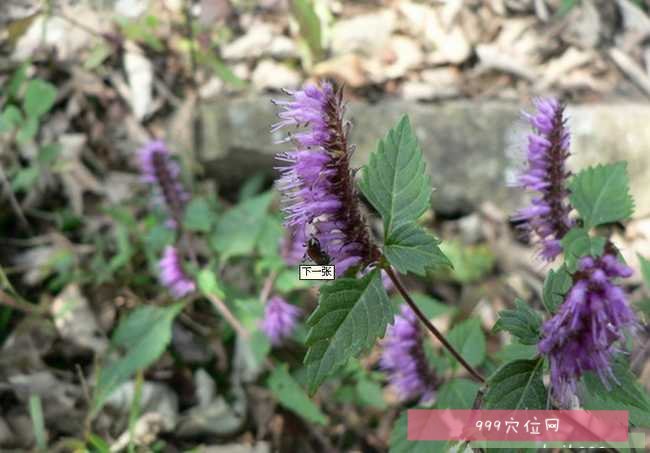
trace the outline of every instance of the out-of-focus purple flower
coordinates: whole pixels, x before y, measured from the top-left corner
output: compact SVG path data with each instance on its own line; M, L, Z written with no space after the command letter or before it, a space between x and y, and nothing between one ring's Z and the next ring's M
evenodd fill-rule
M286 141L293 141L295 150L279 153L278 158L286 164L280 170L282 175L277 186L282 193L287 226L301 228L304 232L308 225L313 225L314 236L337 269L337 274L341 275L352 266L370 264L377 256L377 250L371 243L368 229L360 212L358 197L349 163L351 150L347 140L347 126L343 120L344 108L340 91L336 94L331 84L323 83L321 87L309 85L302 90L288 93L293 97L286 101L275 101L283 110L279 113L280 121L271 128L273 133L285 127L302 127L299 131L289 135Z
M303 225L294 225L289 227L287 233L283 239L281 245L281 255L285 262L289 266L294 266L300 264L304 259L306 252L307 236Z
M164 201L171 216L171 226L177 226L182 220L184 209L189 197L185 191L179 179L180 169L177 163L171 159L171 155L169 150L163 141L158 140L154 140L145 145L138 151L141 173L144 181L153 185L155 190Z
M195 290L196 286L194 281L186 275L183 269L181 256L176 248L172 246L167 246L164 251L163 256L159 263L160 269L160 279L164 286L166 286L174 297L181 298Z
M527 159L527 169L519 176L518 186L540 194L532 200L531 205L521 210L513 218L525 221L525 229L534 232L539 239L541 247L540 256L547 261L553 261L562 251L560 240L573 225L573 221L569 218L570 206L567 200L568 193L566 183L570 173L564 166L569 153L570 139L564 116L564 106L556 99L537 99L534 103L537 110L534 114L524 114L535 131L528 136Z
M285 339L292 335L302 311L297 307L288 303L278 295L268 300L265 309L264 317L261 323L261 329L269 339L272 345L277 346L281 345Z
M618 346L624 339L625 329L633 330L637 322L624 291L612 281L618 277L629 277L632 273L631 269L618 261L613 254L607 253L600 258L584 257L579 261L579 269L574 276L574 283L557 314L546 322L543 327L543 337L538 346L540 352L548 356L550 362L551 380L554 395L561 405L567 406L575 393L577 382L585 371L594 371L606 386L615 378L612 373L611 364L614 354L621 351Z
M423 346L423 338L418 321L414 312L404 304L401 309L401 314L395 316L394 324L388 327L386 336L382 343L383 350L380 362L381 368L388 374L389 382L395 389L402 400L410 400L418 397L421 401L428 401L433 395L436 378L427 363Z

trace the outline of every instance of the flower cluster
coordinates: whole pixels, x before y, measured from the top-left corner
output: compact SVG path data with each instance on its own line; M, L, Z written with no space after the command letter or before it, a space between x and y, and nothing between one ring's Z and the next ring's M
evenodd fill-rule
M305 256L307 248L306 245L308 239L303 225L293 225L288 229L287 233L283 239L281 245L281 255L283 259L288 266L295 266L302 262Z
M538 345L539 351L548 356L550 362L551 380L554 395L561 405L569 405L571 395L575 395L577 382L585 371L594 371L607 387L610 379L615 380L612 373L611 364L614 353L618 351L617 345L624 339L623 332L635 326L636 319L623 290L611 280L620 277L630 277L632 270L618 261L612 252L598 258L584 257L580 260L578 272L574 275L574 283L558 313L543 325L543 338Z
M286 164L280 168L282 176L277 186L282 193L287 226L304 232L309 225L313 226L314 236L337 269L337 274L341 275L348 269L357 265L365 266L377 258L377 250L371 243L369 233L360 211L358 197L349 163L351 149L347 140L347 127L343 121L344 108L340 91L336 93L331 84L325 83L320 87L310 85L299 91L289 93L293 98L285 101L275 101L283 110L279 113L280 121L271 128L273 133L288 126L303 127L300 131L289 135L285 141L292 141L295 146L294 150L279 154L279 159Z
M516 214L515 219L525 221L525 228L534 233L540 239L542 259L552 262L562 251L560 240L573 225L573 221L569 218L570 206L567 200L567 191L566 182L571 173L564 166L569 153L569 132L565 125L564 106L554 99L539 99L535 101L537 111L534 115L524 114L535 131L528 136L527 161L528 166L518 179L518 186L539 193L539 196L532 199L531 205L521 210Z
M427 401L432 398L435 384L435 377L427 363L422 341L423 337L416 315L408 306L403 305L400 314L395 317L394 324L388 327L385 339L383 341L383 351L380 361L381 368L388 374L390 383L396 390L402 400L407 400L418 398L422 401Z
M170 225L175 227L179 225L182 220L184 209L189 197L185 191L179 179L180 169L176 162L171 159L171 154L165 143L159 140L154 140L147 144L138 151L138 154L142 176L144 181L154 185L155 189L163 200L171 216Z
M167 246L164 251L163 256L159 263L160 269L160 278L163 285L167 287L174 297L181 298L195 290L196 288L194 281L186 275L183 269L182 259L177 249L172 246Z
M302 312L298 307L288 303L280 297L276 296L269 299L266 305L264 316L260 327L269 339L272 345L277 346L282 344L282 342L292 334L299 318Z

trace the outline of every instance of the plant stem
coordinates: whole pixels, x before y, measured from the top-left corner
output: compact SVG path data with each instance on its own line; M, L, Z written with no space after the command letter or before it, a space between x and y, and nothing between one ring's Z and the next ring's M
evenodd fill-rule
M451 344L447 340L433 324L429 320L419 308L410 296L390 265L383 268L383 269L391 279L401 295L421 321L426 327L459 362L472 376L482 383L485 383L485 380L481 374L469 364Z
M221 314L224 318L239 335L245 339L251 338L249 333L243 326L230 310L221 299L216 296L212 294L206 294L206 296L209 300Z

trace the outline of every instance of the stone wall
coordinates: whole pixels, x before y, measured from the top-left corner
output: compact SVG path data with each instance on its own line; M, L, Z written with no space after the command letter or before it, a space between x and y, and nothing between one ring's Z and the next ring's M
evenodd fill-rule
M521 106L506 103L458 101L439 104L422 104L398 100L387 100L376 104L351 101L348 116L353 119L352 140L358 147L353 160L355 165L363 165L381 137L405 113L410 116L426 157L436 191L433 198L435 208L442 212L453 213L466 211L486 200L492 201L508 212L523 204L521 190L508 187L521 161L527 127L520 119ZM590 164L628 160L637 207L635 218L650 214L650 104L626 104L612 105L589 104L568 107L569 124L572 131L572 154L569 164L574 170ZM209 171L224 185L231 186L258 172L273 174L273 155L287 146L272 143L282 134L272 137L269 132L270 125L276 121L276 110L269 97L256 96L207 102L202 107L205 141L201 152Z

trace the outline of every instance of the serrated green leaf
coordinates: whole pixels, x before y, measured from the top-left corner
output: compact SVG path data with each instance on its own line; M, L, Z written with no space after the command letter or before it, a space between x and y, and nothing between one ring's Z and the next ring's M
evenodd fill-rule
M546 308L551 314L555 313L557 309L563 302L566 294L572 286L572 280L571 276L568 272L565 265L563 265L557 271L553 270L550 270L546 277L543 288L543 302Z
M439 388L436 404L436 409L471 409L473 405L480 386L478 383L462 378L458 378L447 382Z
M337 279L332 283L321 287L318 307L307 320L307 325L311 327L305 343L309 348L304 361L307 371L307 380L310 393L314 393L325 378L340 368L352 357L371 347L379 337L383 337L387 326L393 319L393 310L382 283L379 271L375 270L360 279L346 278Z
M218 221L216 229L211 238L211 244L214 249L222 254L224 260L232 257L250 255L253 251L259 234L264 225L263 221L272 198L272 193L268 192L246 200L223 214Z
M583 170L573 177L569 184L571 204L579 213L584 223L585 228L589 228L604 224L626 219L633 215L634 203L629 191L629 181L626 161L608 165L600 165Z
M268 379L267 384L271 391L278 400L280 404L310 422L325 425L327 424L327 418L318 407L310 399L305 392L289 373L286 364L275 367Z
M414 441L408 440L408 414L405 409L396 422L390 435L389 446L389 453L448 453L452 442L446 441Z
M43 80L35 79L28 82L23 101L23 108L27 116L33 118L37 118L46 113L52 108L57 94L57 90L55 86Z
M585 387L585 394L582 402L585 409L611 409L628 410L631 423L636 426L650 427L650 397L631 372L627 361L619 357L613 362L612 371L618 382L610 382L610 388L605 387L599 377L591 371L584 374L582 381Z
M213 223L216 219L213 211L210 206L208 200L202 197L195 197L189 204L185 210L183 224L188 230L200 232L208 232L211 230Z
M413 223L429 208L432 189L430 178L427 172L424 160L414 132L407 116L403 116L400 120L379 143L377 151L371 154L368 165L364 167L360 186L363 193L374 207L380 214L384 222L384 232L385 238L391 236L396 228L406 223Z
M506 345L499 351L495 355L497 359L507 362L516 360L521 359L532 359L539 355L538 349L536 345L525 345L518 343L511 343Z
M562 238L561 242L565 257L566 265L569 272L575 272L579 259L585 256L600 257L603 253L606 240L601 237L591 237L586 229L576 228L571 230Z
M499 318L493 328L493 332L507 331L518 338L521 343L525 345L534 345L539 342L540 330L542 324L542 320L536 312L520 299L516 299L515 304L516 308L513 310L504 310L499 313Z
M484 398L483 409L546 409L547 393L542 380L543 358L531 360L517 360L503 364L488 380L488 389Z
M646 288L650 290L650 260L649 260L645 258L641 255L637 253L641 268L641 270Z
M447 337L448 340L466 361L473 366L478 366L484 361L486 353L486 345L485 336L482 330L479 319L475 318L471 318L460 323L453 327ZM458 364L455 358L446 351L447 356L454 366Z
M450 262L440 249L438 245L440 242L434 237L421 227L414 223L406 223L396 228L385 241L384 254L388 261L395 269L404 274L412 272L418 275L424 276L428 270L434 270L444 266L449 266Z
M129 379L135 372L146 368L156 361L165 350L171 339L171 330L173 321L183 307L181 303L162 308L154 306L143 306L136 309L120 322L113 335L112 340L113 347L124 352L122 357L104 364L100 371L93 397L92 412L93 416L100 410L112 392Z

